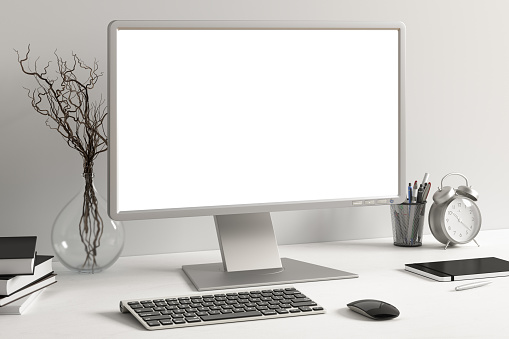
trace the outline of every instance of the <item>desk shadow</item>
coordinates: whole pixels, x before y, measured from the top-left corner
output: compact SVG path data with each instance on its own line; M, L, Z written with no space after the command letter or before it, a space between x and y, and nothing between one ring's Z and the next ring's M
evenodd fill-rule
M339 309L335 312L338 314L349 319L364 322L384 322L389 320L394 321L398 321L398 318L390 319L372 319L355 312L346 307Z
M430 280L428 279L430 278L427 278L421 275L414 273L408 271L403 268L399 268L394 270L396 270L396 271L407 274L407 275L410 274L412 276L418 277L422 278Z
M145 331L145 328L129 313L122 313L118 312L104 312L98 313L102 316L109 319L111 321L113 321L129 326L134 329L141 330Z
M373 321L373 320L366 317L351 310L347 307L344 307L339 309L335 312L338 314L349 319L360 321L364 321L368 322Z
M394 245L393 241L386 238L376 238L374 239L358 239L339 241L324 242L320 243L320 246L326 246L337 247L342 249L349 248L377 248L379 249L396 248L402 252L413 251L424 248L429 249L437 249L444 250L444 245L439 243L428 243L424 242L421 246L410 247L402 246L398 246Z

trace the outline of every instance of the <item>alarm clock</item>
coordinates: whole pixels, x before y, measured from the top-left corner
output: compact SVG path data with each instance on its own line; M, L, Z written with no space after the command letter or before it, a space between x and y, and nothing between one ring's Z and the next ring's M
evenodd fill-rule
M474 239L480 230L482 221L480 211L475 202L478 200L478 193L468 185L468 180L462 173L449 173L442 178L440 186L433 196L433 203L430 209L428 219L431 232L438 241L446 245L444 249L447 249L449 245L465 244L473 240L479 247L479 244ZM455 189L449 186L443 187L443 182L445 178L452 175L457 175L463 177L466 182L466 186L460 186Z

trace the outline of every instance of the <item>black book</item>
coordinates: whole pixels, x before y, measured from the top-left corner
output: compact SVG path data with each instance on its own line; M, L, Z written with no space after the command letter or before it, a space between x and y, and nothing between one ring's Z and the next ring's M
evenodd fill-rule
M405 266L405 270L439 281L454 281L474 279L499 277L504 276L509 276L509 261L493 257L487 257L485 258L480 258L456 260L431 262L407 264Z
M35 259L35 266L33 275L0 275L0 296L4 296L9 295L15 292L29 284L45 276L53 271L52 264L52 260L53 256L43 255L37 255Z
M33 274L35 261L36 249L36 244L37 236L21 236L19 237L0 237L0 274L5 275Z

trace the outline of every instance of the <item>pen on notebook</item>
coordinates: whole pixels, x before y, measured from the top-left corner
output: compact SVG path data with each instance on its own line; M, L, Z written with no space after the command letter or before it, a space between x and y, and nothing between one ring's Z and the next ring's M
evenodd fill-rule
M490 284L492 282L478 282L476 283L472 283L458 286L454 289L457 291L461 291L480 287Z

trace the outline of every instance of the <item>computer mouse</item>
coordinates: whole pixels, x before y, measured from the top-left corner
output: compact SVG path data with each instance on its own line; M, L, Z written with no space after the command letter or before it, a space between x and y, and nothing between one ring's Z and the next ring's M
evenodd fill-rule
M377 320L387 320L392 319L396 317L400 314L399 310L394 306L388 303L379 300L367 299L350 302L347 306L352 310L360 314L372 319Z

